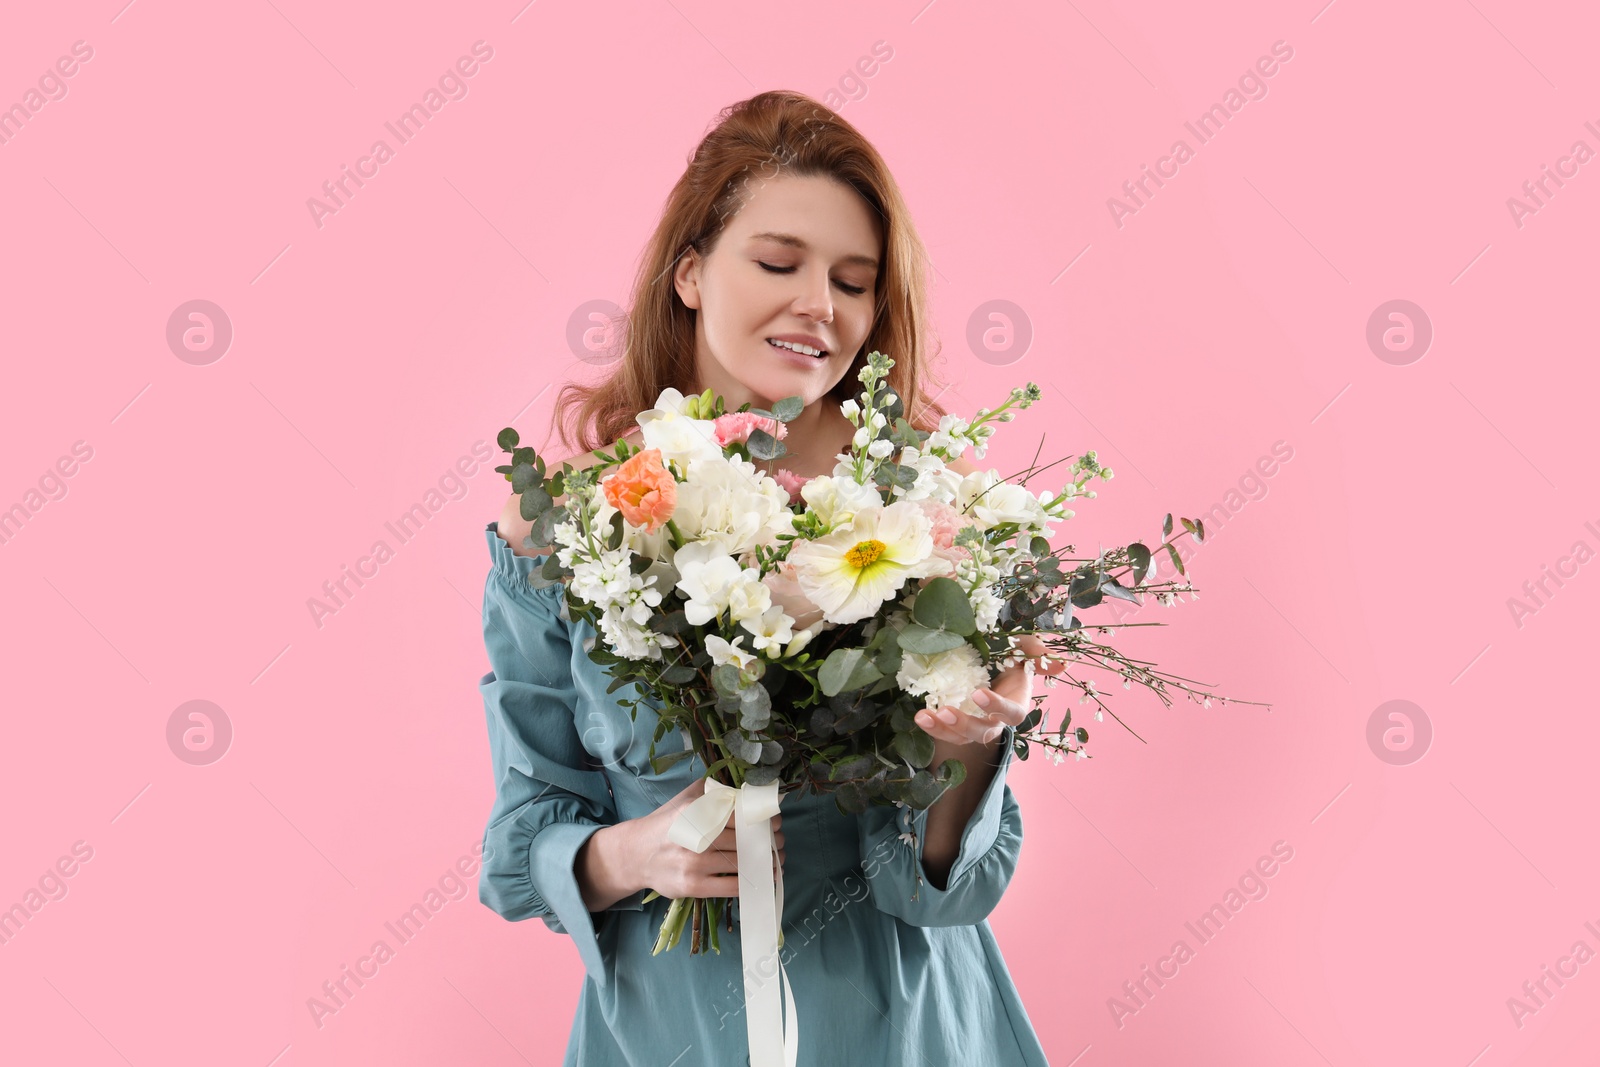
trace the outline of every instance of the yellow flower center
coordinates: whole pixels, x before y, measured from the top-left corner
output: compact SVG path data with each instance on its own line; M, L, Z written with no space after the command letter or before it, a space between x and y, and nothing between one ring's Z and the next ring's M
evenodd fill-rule
M887 546L879 540L874 539L859 542L846 552L845 557L851 566L857 569L863 569L875 562L884 554Z

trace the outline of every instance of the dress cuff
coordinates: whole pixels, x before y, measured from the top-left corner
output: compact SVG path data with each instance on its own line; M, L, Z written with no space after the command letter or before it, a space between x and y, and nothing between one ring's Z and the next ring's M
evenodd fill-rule
M1021 848L1021 813L1007 786L1007 772L1012 759L1015 728L1007 726L1002 733L1000 762L962 833L956 855L942 889L932 884L922 864L929 811L905 807L874 806L861 816L864 871L876 906L915 926L973 925L987 917L999 900L1009 882ZM914 841L905 840L905 834L915 834Z
M1001 828L1008 766L1012 758L1015 728L1006 726L1000 739L1001 756L1000 761L976 808L963 831L957 855L948 873L943 891L932 885L922 867L922 859L928 810L906 809L917 836L915 863L923 874L922 892L932 892L935 903L959 887L965 876L997 842Z
M590 912L583 902L575 867L577 855L588 838L606 824L586 822L560 822L544 827L531 841L529 852L530 869L540 874L535 887L551 914L541 916L552 931L569 935L575 943L586 970L600 988L607 986L607 973L598 935L610 911L643 911L642 897L649 891L640 889L599 912Z

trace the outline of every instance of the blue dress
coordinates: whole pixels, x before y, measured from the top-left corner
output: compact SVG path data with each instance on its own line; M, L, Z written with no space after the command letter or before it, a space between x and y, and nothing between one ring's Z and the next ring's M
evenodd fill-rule
M706 772L700 757L685 758L658 775L647 758L657 717L641 702L636 722L606 689L611 679L584 651L594 627L564 614L564 585L533 588L527 577L545 558L515 555L490 522L485 532L491 563L481 612L491 671L478 682L486 711L496 794L485 833L479 900L510 921L539 917L551 930L571 936L586 970L563 1063L569 1067L721 1067L749 1062L736 905L734 933L720 925L720 954L690 955L688 932L674 949L650 955L669 900L642 901L645 889L593 914L583 904L573 865L581 844L601 826L649 814ZM785 865L782 960L796 999L800 1064L945 1065L960 1062L996 1067L1042 1067L1047 1061L986 918L999 901L1016 866L1022 839L1021 812L1006 782L1013 730L1006 729L1003 761L965 830L944 890L919 875L926 811L875 805L859 816L840 813L832 796L782 796ZM672 730L657 744L657 756L683 749L683 736ZM914 831L915 847L899 835Z

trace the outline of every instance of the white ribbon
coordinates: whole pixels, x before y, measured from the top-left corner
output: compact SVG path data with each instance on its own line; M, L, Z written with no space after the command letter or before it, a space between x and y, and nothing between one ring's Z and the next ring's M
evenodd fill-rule
M745 784L737 788L707 778L704 795L685 806L668 829L668 839L695 852L705 852L733 815L736 834L741 944L750 1067L796 1067L798 1052L798 1026L793 992L778 952L778 933L783 907L782 869L775 870L775 846L770 820L779 813L781 800L777 781L761 785ZM764 979L758 968L769 958L776 962L777 985ZM780 1010L786 1006L787 1028ZM780 1006L779 986L784 998Z

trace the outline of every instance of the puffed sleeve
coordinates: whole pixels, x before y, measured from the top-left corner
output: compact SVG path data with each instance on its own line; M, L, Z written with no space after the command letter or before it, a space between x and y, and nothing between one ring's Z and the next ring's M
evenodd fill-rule
M1013 754L1014 727L1006 727L1002 736L1000 763L961 836L959 849L943 889L936 887L923 869L922 860L928 811L905 807L872 805L857 818L861 860L872 901L878 909L917 927L972 925L984 920L999 902L1016 868L1022 840L1021 810L1006 781ZM908 831L916 836L914 845L900 836Z
M493 564L485 585L482 613L484 637L491 670L478 681L485 708L496 793L484 838L484 860L479 879L479 900L509 921L538 916L554 931L571 935L589 975L603 988L607 977L598 937L609 912L642 909L643 889L595 914L584 905L573 865L584 842L601 827L619 821L605 769L583 747L576 724L578 695L573 679L575 649L570 619L564 617L562 584L533 588L527 576L545 557L517 556L497 534L497 522L485 529Z

